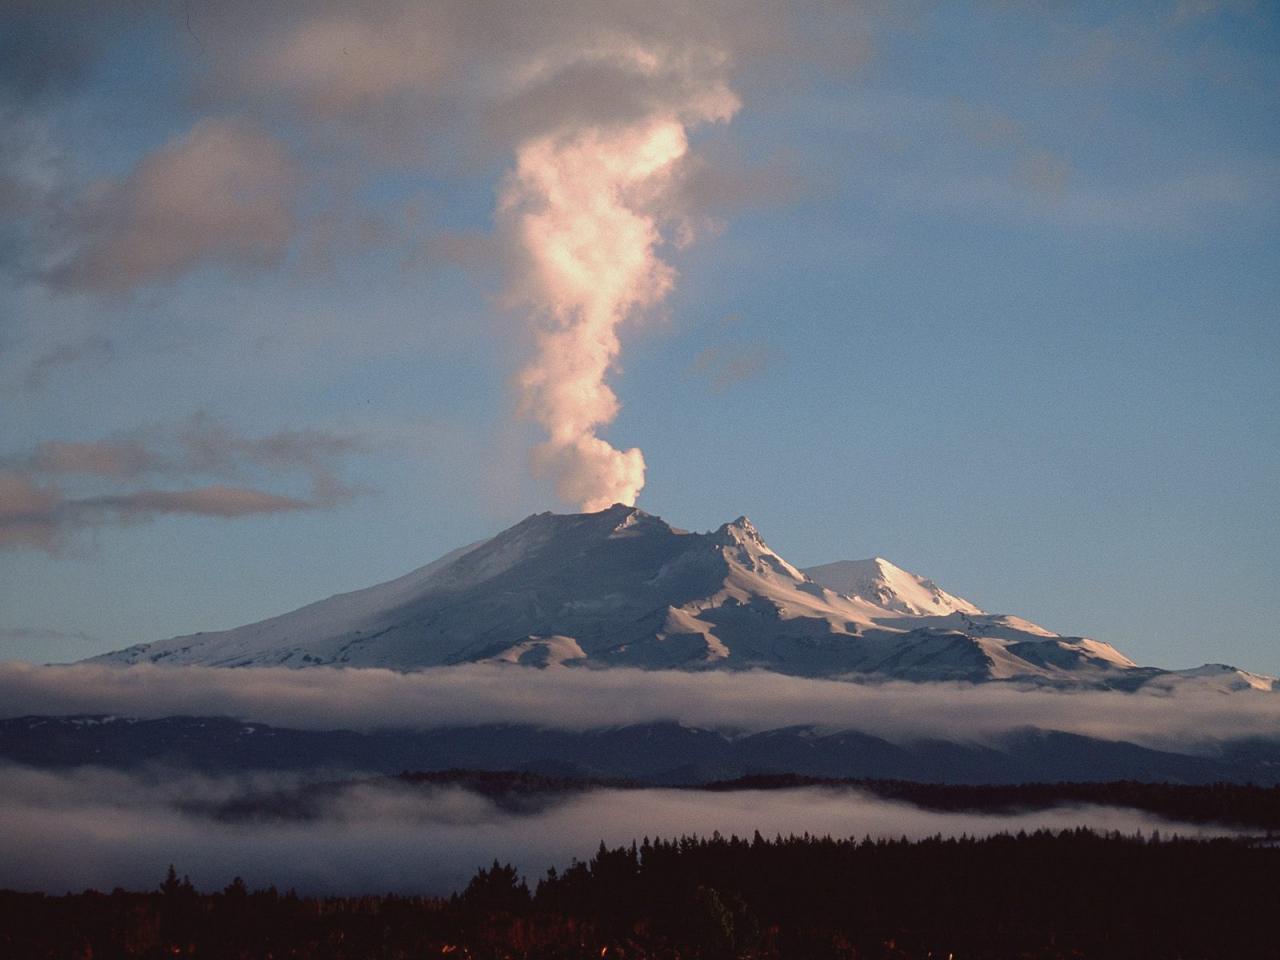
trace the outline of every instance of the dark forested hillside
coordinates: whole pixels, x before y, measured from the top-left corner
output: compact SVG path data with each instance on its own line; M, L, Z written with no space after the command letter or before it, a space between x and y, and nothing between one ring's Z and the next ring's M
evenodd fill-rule
M0 892L0 955L13 958L59 957L128 958L191 957L400 958L442 956L481 958L939 958L1153 958L1280 957L1274 910L1280 901L1280 848L1264 843L1103 836L1079 830L988 838L873 842L810 837L655 841L599 852L591 861L548 873L532 891L513 869L497 864L479 871L462 893L448 900L409 897L305 898L272 890L249 892L238 881L219 893L201 894L172 874L155 893L88 893L58 897Z
M990 745L934 740L897 743L856 731L824 731L802 726L742 735L663 722L575 731L528 725L478 726L429 729L299 730L221 717L124 718L27 716L0 720L0 760L46 769L92 766L131 770L162 766L206 772L343 770L371 774L452 769L521 770L577 778L630 779L658 785L686 785L765 773L827 778L870 778L976 784L1012 784L1028 782L1132 780L1198 784L1221 782L1280 784L1280 739L1244 738L1223 743L1213 756L1179 753L1060 732L1028 729L1009 732Z

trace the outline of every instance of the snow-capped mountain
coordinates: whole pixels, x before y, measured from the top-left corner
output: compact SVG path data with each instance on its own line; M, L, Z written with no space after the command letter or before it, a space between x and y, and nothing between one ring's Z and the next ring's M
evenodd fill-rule
M803 572L817 583L848 596L868 600L884 608L912 616L948 615L952 613L983 614L974 604L943 591L932 581L901 569L884 558L876 557L868 560L842 561L806 568Z
M689 533L635 508L617 505L595 514L536 514L488 540L462 548L397 580L324 600L281 616L227 631L191 635L128 648L96 659L108 662L302 667L323 664L409 669L481 661L502 661L526 665L627 666L655 669L760 668L804 676L872 675L914 680L987 680L1022 678L1045 682L1134 687L1166 672L1139 667L1106 642L1061 636L1018 617L991 614L880 558L798 569L774 552L744 516L709 533Z

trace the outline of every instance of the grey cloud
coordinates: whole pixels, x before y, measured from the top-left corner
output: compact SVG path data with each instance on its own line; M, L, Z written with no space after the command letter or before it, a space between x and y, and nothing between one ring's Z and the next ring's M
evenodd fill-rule
M96 641L94 637L83 632L77 632L69 633L52 629L19 627L9 628L0 627L0 643L37 641L44 642L58 642L73 641L78 643Z
M698 95L721 83L726 70L717 50L705 51L693 46L656 70L648 63L631 62L626 55L635 52L626 48L603 50L596 54L561 51L564 62L501 100L492 108L491 120L505 139L517 139L549 130L573 127L624 125L676 105L695 101Z
M238 463L246 463L277 469L301 468L311 470L325 470L340 457L362 450L364 444L352 436L313 429L286 429L258 437L247 437L207 414L198 414L177 429L177 439L184 452L181 464L184 469L199 472L234 472Z
M28 367L24 379L27 390L35 390L44 387L52 375L66 367L84 365L103 365L115 357L115 348L112 340L104 336L90 336L77 341L60 344L46 351L34 359Z
M693 371L708 380L713 390L723 392L738 384L758 378L764 374L769 366L777 361L779 354L775 347L765 344L736 343L725 345L713 345L704 349L694 358Z
M298 241L297 270L303 278L330 277L343 268L346 251L353 249L368 251L381 247L390 248L403 243L406 231L374 212L360 210L354 201L346 199L306 219L300 228Z
M1022 124L998 111L956 98L951 101L950 110L953 122L970 141L979 146L1001 148L1025 148L1028 144L1028 136Z
M331 146L342 138L360 145L361 162L455 164L509 149L512 139L557 129L571 122L622 123L661 104L684 101L689 91L766 61L781 65L801 45L810 59L865 46L865 15L861 7L832 8L822 5L812 18L766 0L709 0L696 4L667 0L638 4L616 0L555 0L534 5L512 0L485 3L447 0L433 3L377 2L358 5L322 2L300 7L255 4L223 5L198 15L197 29L220 54L211 60L203 94L210 104L254 102L261 109L300 125L309 135ZM628 55L638 49L656 56L642 65ZM801 29L802 21L821 20L822 28Z
M986 104L953 98L947 100L872 93L850 97L841 121L869 141L897 145L894 153L874 152L867 162L855 157L841 173L840 187L870 204L902 211L963 215L999 223L1034 224L1113 237L1158 234L1164 239L1191 241L1216 233L1223 225L1249 222L1275 207L1278 199L1276 165L1271 159L1239 152L1210 157L1161 156L1159 164L1133 159L1122 173L1108 174L1076 166L1058 149L1063 129L1042 117L1027 121Z
M1102 22L1092 18L1053 18L1039 75L1046 81L1072 87L1076 94L1088 88L1105 89L1112 95L1120 88L1169 94L1191 90L1205 82L1254 85L1267 82L1265 57L1250 54L1242 47L1211 38L1189 46L1183 29L1209 18L1229 13L1241 18L1241 25L1261 24L1256 5L1248 0L1186 0L1162 7L1147 5L1113 5L1114 13Z
M186 490L144 490L115 495L107 495L68 501L61 505L62 511L74 514L110 513L123 520L146 519L165 514L185 514L228 518L267 513L275 513L314 508L317 503L257 490L223 485L214 485Z
M128 479L144 475L182 480L199 474L225 478L244 478L253 467L274 471L299 470L313 475L329 475L341 458L364 451L366 443L353 435L317 429L284 429L258 436L246 436L228 423L208 413L198 413L182 421L152 425L93 441L46 441L38 444L28 456L4 458L0 465L39 475L75 474Z
M475 870L497 858L511 862L535 881L549 867L589 858L600 844L623 845L644 836L710 835L793 834L922 838L936 834L982 836L1004 831L1075 828L1210 835L1229 831L1171 823L1130 810L1086 806L1007 815L948 814L877 800L854 791L817 789L706 794L671 790L595 791L566 798L535 814L514 814L498 809L489 799L455 788L410 791L393 787L360 787L336 796L318 818L298 823L224 823L193 814L186 802L214 800L289 782L277 779L213 779L160 771L138 777L92 769L53 774L21 767L0 768L0 887L51 891L154 887L171 862L202 889L219 889L239 874L252 887L273 884L305 893L391 891L445 894L462 887Z
M171 514L231 518L313 509L331 504L323 499L306 500L249 488L215 485L183 490L142 489L125 493L73 498L52 487L38 485L26 478L0 472L0 550L26 547L57 553L67 535L78 530L110 523L133 523Z
M695 216L721 218L748 209L761 209L794 203L825 188L795 158L779 155L760 161L749 162L721 146L707 145L699 153L686 158L679 173L680 181L675 190L679 208Z
M1023 124L991 108L956 99L951 102L952 120L965 138L976 147L1004 154L1012 159L1014 181L1027 187L1042 198L1054 201L1064 199L1072 169L1068 161L1039 143Z
M66 216L66 196L71 179L69 155L59 143L48 122L29 111L7 111L0 103L0 269L13 276L23 278L40 275L48 269L62 239L62 224Z
M213 84L235 91L251 88L261 95L278 96L326 115L346 115L407 94L419 99L469 97L493 103L557 77L564 70L609 60L592 54L628 41L642 41L695 56L706 43L736 53L756 53L769 46L777 47L790 17L771 4L749 0L717 0L695 5L669 0L640 5L590 0L558 0L533 6L514 0L477 4L460 0L431 3L378 2L362 4L314 3L304 9L247 5L200 16L199 27L228 48L229 57L214 65ZM635 93L614 88L620 103L628 103Z
M1251 206L1273 207L1280 198L1274 164L1232 166L1219 166L1187 169L1165 178L1150 180L1123 190L1080 188L1066 197L1056 213L1069 223L1121 230L1163 230L1196 237L1245 211Z
M317 116L347 115L373 109L389 98L410 95L425 97L437 92L447 73L457 68L444 12L450 5L375 3L355 7L321 3L311 6L300 16L296 7L281 17L280 8L251 11L250 16L208 21L208 25L218 36L245 39L240 58L219 63L219 80L235 88L245 88L290 100Z
M97 441L45 441L25 456L11 456L0 462L0 549L33 548L56 553L69 536L82 529L111 524L143 522L164 515L206 516L227 519L326 508L347 501L358 492L337 474L344 459L365 449L365 443L352 436L314 429L287 429L256 437L243 435L218 419L202 413L177 424L160 425ZM249 484L283 475L302 475L310 487L306 497L270 492ZM60 484L65 481L92 488L68 493ZM196 479L235 481L189 486ZM185 485L175 489L155 486L156 481Z
M1066 161L1047 150L1037 149L1022 156L1018 161L1017 170L1019 178L1041 196L1054 200L1059 200L1065 196L1071 173L1070 165Z
M0 15L0 96L22 104L73 88L84 79L98 52L98 47L83 10L72 10L70 5L56 2L41 3L13 0Z
M1158 233L1165 239L1195 240L1216 231L1221 225L1274 207L1280 197L1274 161L1237 155L1217 161L1171 162L1160 172L1108 180L1083 175L1012 118L972 104L872 96L847 119L869 137L910 139L914 147L932 141L937 148L931 153L915 150L911 162L854 166L844 173L843 185L875 205L920 212L962 214L1005 223L1035 222L1069 230L1116 236ZM950 127L952 137L939 134Z
M1084 181L1050 158L1040 161L1033 158L1016 168L1016 180L976 172L970 176L943 177L923 168L886 179L878 196L909 209L959 211L996 220L1012 222L1041 221L1066 229L1116 236L1159 232L1166 239L1196 240L1256 210L1273 209L1280 197L1273 163L1189 167L1166 176L1116 184Z
M718 339L704 348L695 356L690 367L690 373L706 380L714 392L722 393L739 384L763 376L769 368L782 360L783 356L778 347L765 342L743 338L737 331L742 318L730 316L720 321Z
M93 441L87 442L47 441L38 445L27 463L32 471L41 474L83 474L124 479L134 478L157 467L157 456L142 443L135 440Z
M607 0L559 0L533 5L513 0L479 4L462 0L421 3L378 0L357 5L323 0L305 5L237 2L184 5L180 12L145 3L132 12L172 31L174 43L192 50L193 105L211 115L139 162L131 174L87 187L70 176L0 237L1 257L21 262L22 272L62 288L119 294L210 264L232 269L269 269L297 248L302 269L322 269L375 230L379 242L412 247L414 241L363 211L333 203L333 182L366 183L372 170L400 167L467 176L508 151L514 139L580 122L618 124L662 105L677 106L690 96L767 62L785 75L789 54L803 48L808 61L830 59L832 71L848 72L848 51L867 47L867 16L862 7L815 4L817 15L807 16L766 0L657 0L644 4ZM86 19L80 8L29 4L17 37L32 49L10 65L14 83L27 90L52 89L82 71L117 26L108 16ZM29 185L0 166L0 206L31 202ZM295 159L249 118L307 144ZM313 188L307 222L296 223L297 193ZM736 187L702 183L702 194L744 193ZM7 139L22 147L32 132ZM651 61L636 61L635 51L654 55Z
M16 471L0 469L0 550L24 547L51 551L55 548L57 528L54 518L60 497L56 490L38 483L30 477Z
M404 263L405 268L436 259L461 268L480 270L500 266L502 255L501 246L492 235L476 231L440 231L427 238L419 250Z
M111 714L131 716L220 715L303 729L427 727L491 723L533 724L576 730L670 720L697 727L754 731L797 725L856 730L900 742L935 736L973 742L1031 726L1108 739L1123 739L1158 748L1188 749L1243 736L1275 736L1280 727L1280 696L1255 691L1232 694L1190 687L1174 691L1123 693L1107 691L1030 689L1008 684L872 684L800 678L765 672L705 672L563 669L540 670L490 665L469 665L405 673L381 670L173 667L142 665L124 668L89 663L55 667L0 664L0 710L11 717L32 714Z
M90 49L87 43L65 42L63 38L48 32L12 31L0 37L0 87L20 102L30 101L75 85L85 75L90 58Z
M297 169L279 141L244 120L204 119L187 133L142 159L130 176L94 185L70 227L78 245L71 257L48 274L54 285L101 291L124 291L141 284L169 279L204 263L254 267L272 266L283 258L293 231L292 199L297 185Z
M1174 23L1181 24L1227 13L1241 15L1254 13L1258 6L1256 0L1178 0L1174 7L1173 17Z

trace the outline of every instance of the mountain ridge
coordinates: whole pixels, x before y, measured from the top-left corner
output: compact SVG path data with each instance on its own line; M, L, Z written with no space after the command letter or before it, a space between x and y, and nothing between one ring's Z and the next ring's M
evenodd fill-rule
M856 730L829 730L803 725L753 732L701 728L668 721L574 730L527 724L485 724L423 728L386 727L375 730L303 729L223 716L173 716L155 718L91 715L0 717L0 760L51 770L91 766L122 770L189 769L213 774L256 771L358 771L394 774L404 770L521 770L556 776L628 778L653 784L703 783L754 775L777 774L824 777L868 777L941 783L1004 784L1115 780L1191 783L1233 782L1280 785L1280 742L1252 737L1221 743L1211 752L1153 748L1136 743L1033 728L1014 728L985 743L941 736L894 741Z
M158 663L226 666L372 666L403 670L485 661L535 666L636 667L647 669L763 669L803 676L979 681L1011 680L1130 689L1154 679L1263 690L1272 679L1237 671L1237 677L1206 667L1180 673L1140 667L1108 643L1084 637L1065 637L1016 616L991 613L880 557L798 568L773 551L745 515L706 533L690 533L634 507L616 505L592 514L533 514L491 538L460 548L399 578L332 597L244 627L141 644L92 659L110 664Z

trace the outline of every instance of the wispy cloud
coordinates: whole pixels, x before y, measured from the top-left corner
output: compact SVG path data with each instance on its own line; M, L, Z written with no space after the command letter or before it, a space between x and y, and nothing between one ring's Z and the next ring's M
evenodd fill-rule
M96 183L75 218L75 249L69 259L51 271L50 278L56 285L102 291L123 291L147 282L169 279L204 263L223 263L239 266L271 266L281 261L293 233L292 200L296 185L296 169L283 145L265 131L243 120L210 118L199 121L191 130L142 159L127 178Z
M415 248L423 238L391 227L374 204L352 201L373 172L394 167L453 174L501 156L531 136L555 134L571 127L626 125L696 97L710 74L722 74L741 58L781 52L793 35L791 13L763 0L712 0L695 6L663 0L632 10L580 0L556 0L533 7L515 0L482 4L389 2L356 5L321 2L294 9L242 3L155 17L155 26L172 29L174 45L218 51L193 78L194 103L205 113L188 129L146 153L125 174L87 183L79 170L39 196L6 169L5 156L26 156L52 96L79 86L113 37L109 16L24 3L5 11L0 76L0 117L15 124L0 146L0 218L6 213L5 195L29 198L19 219L26 237L12 252L24 275L42 278L61 290L118 295L210 265L235 270L272 269L294 250L304 268L340 262L342 253L365 249L371 229L381 242ZM659 71L615 53L636 48L670 67ZM700 49L714 50L717 57L698 59Z
M187 514L228 518L260 513L273 513L312 508L318 504L296 498L251 489L219 485L212 485L186 490L146 490L116 495L107 495L79 500L69 505L76 511L103 511L112 513L124 520L145 519L164 514Z
M1239 15L1253 14L1258 8L1257 0L1178 0L1174 7L1173 18L1175 23L1182 24L1227 13Z
M73 642L78 644L96 642L97 638L83 632L66 632L44 628L12 627L0 627L0 644L11 643L43 642L54 643Z
M76 341L59 344L47 350L35 358L28 367L24 379L27 390L35 390L44 387L52 375L66 367L85 365L101 366L115 357L114 342L106 336L92 335Z
M155 426L97 441L43 441L27 454L0 459L0 549L25 547L54 552L77 530L105 524L143 522L166 514L233 518L331 507L350 498L356 491L337 474L343 459L364 449L365 443L351 436L318 430L283 430L260 436L245 436L218 419L202 414L176 424ZM301 475L310 487L306 496L270 492L246 484L258 479L277 479L281 476ZM199 480L239 481L211 483Z
M1063 137L1042 119L1034 125L980 103L871 93L844 110L844 122L868 140L910 144L912 149L891 159L881 152L866 162L855 160L842 175L842 188L883 210L965 218L1008 225L1047 227L1059 232L1110 238L1156 236L1168 241L1194 242L1215 236L1225 224L1245 222L1259 211L1273 210L1280 201L1276 163L1269 157L1238 152L1213 155L1135 159L1124 168L1109 171L1063 151L1055 144Z
M763 376L771 364L776 362L779 356L777 349L767 344L757 343L714 344L705 348L695 357L692 367L694 372L708 380L713 390L723 393L734 386Z
M131 479L156 468L158 464L157 455L139 440L100 440L96 441L45 441L37 446L24 465L32 472L42 474L81 474L104 477Z
M952 120L963 136L976 148L1012 158L1015 181L1027 187L1044 199L1058 202L1064 195L1072 173L1069 161L1037 141L1024 124L988 106L970 103L957 98L950 103Z
M740 316L727 316L718 323L715 339L696 354L689 368L690 373L707 381L714 392L722 393L739 384L761 377L784 359L782 351L774 344L742 335Z
M150 520L165 514L230 518L312 509L330 505L325 501L301 499L249 488L213 485L183 490L145 489L127 493L71 498L54 487L40 484L21 474L0 471L0 550L27 547L55 553L64 545L65 538L75 531L111 523L130 523Z

